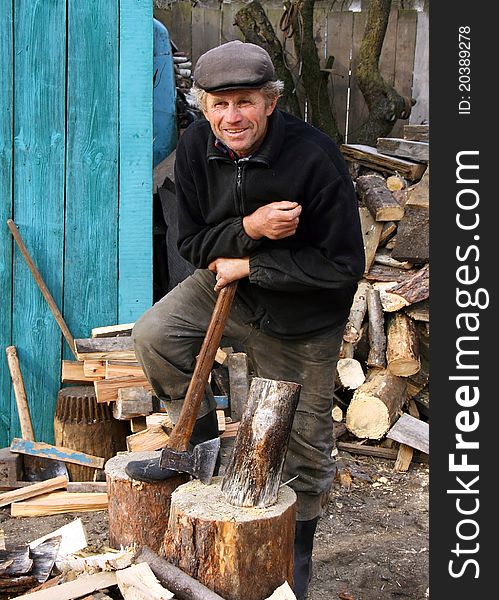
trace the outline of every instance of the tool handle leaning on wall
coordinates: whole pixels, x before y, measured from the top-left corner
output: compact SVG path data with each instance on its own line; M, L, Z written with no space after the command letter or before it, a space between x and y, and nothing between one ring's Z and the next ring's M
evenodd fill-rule
M35 281L47 303L62 333L76 359L76 353L74 339L66 323L35 264L32 259L27 249L15 224L12 219L8 219L7 224L27 264L33 276Z
M7 359L12 381L17 408L20 424L23 439L31 441L35 441L34 432L30 416L26 393L18 358L17 351L15 346L8 346L6 350Z

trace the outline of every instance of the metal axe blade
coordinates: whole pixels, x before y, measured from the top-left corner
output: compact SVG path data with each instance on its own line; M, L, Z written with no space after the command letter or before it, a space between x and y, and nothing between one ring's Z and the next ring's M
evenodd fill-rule
M180 472L185 472L191 474L205 484L209 484L212 478L216 464L220 447L220 437L200 443L192 449L184 451L179 451L165 447L162 451L160 462L161 468L168 469Z

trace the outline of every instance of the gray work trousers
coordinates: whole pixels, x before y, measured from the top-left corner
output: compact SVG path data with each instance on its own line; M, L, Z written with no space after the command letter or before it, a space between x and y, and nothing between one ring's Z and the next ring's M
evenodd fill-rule
M282 478L285 482L298 475L290 484L297 494L297 520L308 520L320 515L322 506L335 475L335 464L331 454L333 447L333 423L331 414L337 361L344 325L328 333L297 340L284 340L269 336L247 322L250 316L247 308L236 296L223 334L243 344L257 376L269 379L291 381L301 384L300 398L295 415ZM212 313L216 299L214 274L207 270L197 270L159 301L136 322L132 334L137 358L158 397L163 400L174 423L178 417ZM208 388L198 415L203 416L216 407L213 395Z

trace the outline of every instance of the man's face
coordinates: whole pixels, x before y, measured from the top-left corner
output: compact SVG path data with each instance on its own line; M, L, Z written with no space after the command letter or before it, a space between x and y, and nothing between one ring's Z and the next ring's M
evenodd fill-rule
M219 92L208 93L206 99L206 108L203 112L210 124L214 135L223 142L241 158L249 156L258 149L264 139L267 129L268 118L276 107L277 99L270 103L264 94L259 90L231 90Z

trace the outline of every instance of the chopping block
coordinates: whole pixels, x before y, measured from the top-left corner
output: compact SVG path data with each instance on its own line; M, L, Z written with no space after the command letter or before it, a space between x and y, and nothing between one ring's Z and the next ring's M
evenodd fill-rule
M105 472L107 484L109 525L109 542L111 547L118 548L134 544L139 549L146 545L155 552L159 552L167 525L172 493L178 486L187 482L190 478L189 474L181 473L168 479L149 483L135 480L129 477L125 470L129 461L136 460L145 460L157 457L158 452L119 452L116 456L108 460L105 465Z
M209 486L193 480L178 487L172 494L168 526L160 553L167 560L227 600L264 600L286 581L293 583L293 551L296 510L296 494L287 484L280 487L276 503L266 508L251 508L234 506L228 503L221 489L222 477L215 477Z

